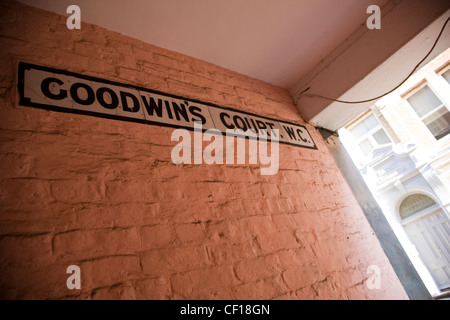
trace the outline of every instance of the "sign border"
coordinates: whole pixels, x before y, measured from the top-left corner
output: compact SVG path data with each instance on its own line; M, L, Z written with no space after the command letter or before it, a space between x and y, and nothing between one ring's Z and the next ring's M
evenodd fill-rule
M24 92L25 70L29 70L34 69L83 79L135 90L144 91L177 99L184 100L212 107L248 115L274 121L304 128L310 136L314 146L309 146L301 145L285 141L275 141L281 144L285 144L302 148L318 150L317 146L308 130L304 125L282 120L267 117L229 107L225 107L212 103L184 97L152 89L145 88L140 86L123 83L68 71L24 62L18 62L18 81L17 85L20 99L19 105L65 113L80 114L104 118L144 124L186 129L192 131L198 131L191 127L165 123L143 119L139 119L121 116L88 111L84 110L63 108L56 105L51 105L31 102L30 98L25 97ZM226 132L221 132L221 135L226 135ZM208 129L202 129L203 133ZM247 135L243 137L249 138Z

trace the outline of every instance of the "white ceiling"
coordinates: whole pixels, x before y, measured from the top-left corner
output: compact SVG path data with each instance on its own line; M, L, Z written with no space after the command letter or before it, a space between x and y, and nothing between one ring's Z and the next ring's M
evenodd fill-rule
M93 24L100 26L155 45L201 59L258 79L289 89L300 79L357 29L369 16L366 12L367 7L374 4L381 6L389 0L199 0L76 0L20 0L21 2L69 16L65 11L70 4L77 4L81 9L81 20Z

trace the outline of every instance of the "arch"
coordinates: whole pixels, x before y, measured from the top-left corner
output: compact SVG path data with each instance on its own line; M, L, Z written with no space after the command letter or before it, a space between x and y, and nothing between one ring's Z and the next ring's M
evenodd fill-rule
M402 192L402 194L396 196L394 201L393 199L393 203L394 205L393 208L392 213L393 213L396 220L401 224L402 220L400 216L400 207L402 203L405 199L411 195L416 194L421 194L426 196L432 199L437 205L441 206L441 202L432 191L425 187L419 185L415 185L413 186L409 186L405 188L404 192Z
M421 211L431 207L437 204L435 200L428 196L422 193L411 193L403 199L400 203L398 212L402 220L415 214Z

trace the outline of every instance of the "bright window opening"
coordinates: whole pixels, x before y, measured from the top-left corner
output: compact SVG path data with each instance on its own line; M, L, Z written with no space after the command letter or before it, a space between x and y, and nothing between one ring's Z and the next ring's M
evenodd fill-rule
M407 99L409 103L414 110L436 139L438 140L450 133L450 113L447 108L431 89L426 85Z

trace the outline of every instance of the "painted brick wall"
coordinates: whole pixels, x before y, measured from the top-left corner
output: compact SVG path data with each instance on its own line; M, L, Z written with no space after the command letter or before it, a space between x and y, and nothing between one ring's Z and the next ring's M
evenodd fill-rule
M9 1L0 3L0 271L0 297L10 299L358 299L403 299L407 297L372 231L316 129L306 124L318 147L317 151L280 144L280 171L274 176L262 176L258 165L173 165L170 156L174 144L170 138L173 129L65 113L59 113L19 106L16 82L18 61L23 61L145 87L293 122L303 124L287 91L202 61L153 46L83 22L81 30L67 30L65 17ZM66 269L70 264L81 267L81 290L68 290ZM366 283L371 274L365 272L370 264L381 267L381 289L369 290Z

